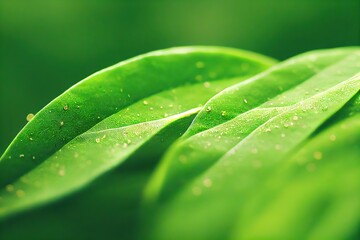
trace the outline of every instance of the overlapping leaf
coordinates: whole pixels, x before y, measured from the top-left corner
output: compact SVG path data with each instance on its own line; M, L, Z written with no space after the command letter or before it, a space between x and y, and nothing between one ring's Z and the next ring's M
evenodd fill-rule
M2 157L0 164L0 184L5 186L0 192L0 216L6 219L0 227L0 236L9 239L23 238L29 234L35 237L97 239L109 233L115 236L119 230L127 239L133 239L140 233L139 239L197 239L325 239L354 238L360 217L359 166L358 162L360 135L360 51L357 47L314 51L297 56L264 71L274 62L264 57L228 48L180 48L148 54L120 64L92 76L70 89L43 109L20 133ZM74 193L66 199L18 218L6 218L15 213ZM167 148L168 150L148 183L148 178L156 162ZM141 201L145 203L142 221L140 221L138 208ZM99 218L108 223L93 232L86 229L97 228ZM111 174L106 174L127 159L126 163ZM48 220L50 228L45 231L39 231ZM144 199L141 193L147 183ZM22 227L23 231L19 232L14 226Z
M259 239L263 238L282 239L355 239L360 210L360 166L359 162L360 150L359 146L360 140L360 114L356 115L341 121L308 140L285 162L273 168L272 172L260 186L261 190L252 191L250 196L239 208L241 210L234 228L232 239Z
M71 88L39 112L20 133L2 157L0 163L0 183L6 184L0 192L0 217L4 217L32 206L58 198L82 187L97 177L115 167L142 146L174 124L178 127L176 136L170 129L170 137L163 133L161 141L167 142L172 141L184 131L199 108L203 104L212 96L226 87L240 81L269 67L274 62L265 57L246 52L229 49L208 47L178 48L147 54L119 64L93 75ZM155 151L146 154L152 155Z
M282 63L255 77L227 89L211 99L197 116L185 135L168 152L149 185L146 192L146 200L159 206L156 217L148 222L155 222L150 226L153 239L183 238L204 239L222 239L230 238L234 228L239 232L235 236L253 236L242 229L233 225L238 220L240 225L248 219L236 220L247 208L242 207L252 196L257 196L256 192L267 191L266 183L272 176L276 176L276 169L287 160L296 149L314 134L337 112L353 98L352 103L341 112L358 112L359 105L355 106L358 92L360 88L360 55L358 49L336 49L332 50L312 52L298 56ZM271 236L270 228L255 236ZM260 207L247 212L248 216L256 213ZM322 152L314 152L315 158L322 158ZM298 235L294 232L285 230L293 237ZM305 220L299 216L298 221ZM281 201L287 201L284 196ZM357 191L350 187L350 191Z

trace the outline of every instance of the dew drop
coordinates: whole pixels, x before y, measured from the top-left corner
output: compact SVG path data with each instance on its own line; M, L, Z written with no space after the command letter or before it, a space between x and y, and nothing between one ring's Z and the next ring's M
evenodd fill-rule
M144 105L148 105L149 104L148 101L144 100L143 103Z
M21 198L25 196L25 192L22 190L20 189L16 191L16 193L17 197Z
M226 111L221 111L221 116L226 116Z
M97 138L95 139L96 143L100 143L101 139L99 138Z
M306 165L306 168L308 172L314 172L316 169L316 165L312 163L310 163Z
M29 122L33 119L35 115L31 113L30 113L26 116L26 120Z
M65 105L63 108L63 110L67 111L69 109L68 105Z
M196 75L195 78L196 81L200 81L204 78L200 75Z
M19 156L20 158L24 158L25 155L24 154L20 154Z
M62 176L60 177L65 176L65 170L66 169L62 168L58 171L59 176Z
M296 121L300 118L298 116L294 116L293 119L295 121Z
M204 186L209 188L210 187L212 186L212 180L210 178L206 178L205 180L204 178L203 184Z
M208 74L210 78L216 78L217 76L218 75L214 72L209 72L209 74Z
M64 126L64 122L62 120L60 123L60 127L63 127Z
M322 152L318 151L314 152L313 155L314 159L319 160L321 160L323 156Z
M330 141L336 141L336 135L333 134L329 136Z
M32 141L33 141L33 138L30 137L29 140Z
M20 181L23 183L29 183L29 181L27 177L24 176L20 178Z
M244 103L247 104L248 103L247 99L243 99Z
M204 82L203 85L205 88L209 88L210 87L210 83L208 82Z
M187 158L186 155L180 155L179 157L179 161L184 164L185 163L187 162Z
M14 186L10 184L6 186L6 191L11 192L15 191L14 190Z
M204 68L205 66L204 62L200 61L196 62L196 67L199 68Z
M269 128L265 129L265 132L271 132L271 130L272 129Z
M208 106L205 111L207 112L211 112L211 110L212 110L210 106Z

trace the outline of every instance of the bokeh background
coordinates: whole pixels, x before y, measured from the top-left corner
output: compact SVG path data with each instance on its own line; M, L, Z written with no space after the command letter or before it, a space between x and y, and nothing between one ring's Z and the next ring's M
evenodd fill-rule
M354 45L360 45L360 0L251 0L247 1L235 0L181 0L177 1L165 0L117 0L0 0L0 155L26 122L26 114L35 113L50 101L75 83L94 72L110 65L139 54L154 50L176 46L191 45L218 45L246 49L265 54L281 60L302 52L314 49Z

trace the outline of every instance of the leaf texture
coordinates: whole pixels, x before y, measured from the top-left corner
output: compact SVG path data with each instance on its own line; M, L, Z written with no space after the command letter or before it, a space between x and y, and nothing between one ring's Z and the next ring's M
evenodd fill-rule
M299 146L312 139L319 130L338 115L345 116L344 112L350 112L352 116L357 113L359 108L356 101L360 87L360 55L358 49L337 49L306 53L288 60L275 66L267 71L225 90L211 99L197 116L185 135L169 149L145 191L145 201L156 210L157 216L147 222L154 222L150 227L153 239L165 239L176 236L183 238L204 239L216 239L231 238L230 233L235 230L234 222L248 209L241 206L259 192L268 190L267 183L277 168L288 161ZM269 232L263 231L254 237L272 236L269 226ZM283 231L294 237L299 236L296 231ZM320 150L314 153L316 158L323 158ZM242 236L243 228L235 228L240 232L237 236ZM243 217L239 222L248 222ZM253 235L244 235L246 239ZM349 188L353 193L356 188ZM280 199L286 201L285 195ZM255 214L255 210L247 215ZM291 188L286 184L285 189Z
M0 219L38 204L51 201L81 188L97 177L117 166L142 146L177 121L179 132L183 132L199 109L209 98L226 87L268 68L274 62L268 58L247 52L230 49L213 47L185 47L153 52L121 63L92 75L74 86L53 101L38 113L25 127L14 140L2 157L0 163L0 183L4 186L1 191ZM164 142L175 137L163 137Z

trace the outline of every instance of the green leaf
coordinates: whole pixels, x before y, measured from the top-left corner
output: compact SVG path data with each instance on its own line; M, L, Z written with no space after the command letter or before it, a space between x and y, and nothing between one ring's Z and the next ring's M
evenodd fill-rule
M360 88L360 51L356 48L336 49L310 52L295 57L277 65L267 71L225 90L211 99L197 116L185 135L168 151L146 189L145 200L149 206L148 218L150 239L229 239L235 228L240 232L234 236L243 236L243 229L237 229L235 223L244 210L248 216L256 213L257 207L247 212L243 205L249 202L257 191L266 191L268 179L276 175L275 170L284 163L288 162L292 155L296 155L296 149L308 139L312 139L316 133L351 113L359 112L359 105L355 106L358 92ZM260 230L259 237L268 236L255 226L247 236L247 231L244 238ZM296 239L298 233L281 229L291 235L290 239ZM240 218L238 225L246 224L247 218ZM342 152L346 152L353 147L345 144L346 148ZM296 221L309 221L307 220L299 216ZM349 192L357 191L351 184ZM284 195L280 201L287 201ZM281 225L273 231L280 231ZM347 105L350 100L353 104Z
M360 113L337 123L305 142L288 160L272 169L271 177L265 177L263 186L252 192L250 197L239 207L241 211L234 229L233 239L261 239L265 238L278 239L355 239L357 225L360 218L360 191L360 164L358 160L360 155L360 148L354 147L360 143Z
M0 192L1 201L0 210L0 219L33 206L52 201L83 187L97 177L114 168L145 144L151 141L170 142L183 133L201 106L211 97L226 87L243 80L273 65L273 60L252 53L230 49L213 47L190 47L188 48L177 48L150 53L121 63L92 75L74 86L54 100L37 114L18 135L1 158L0 165L0 184L5 186ZM179 133L174 137L172 129L175 125ZM156 155L155 151L144 154ZM161 139L157 139L160 134Z
M360 206L360 167L357 160L360 153L356 146L360 140L360 50L356 47L314 51L297 56L266 70L272 61L252 54L221 48L201 47L197 48L180 48L152 53L136 58L94 75L70 89L43 109L20 133L2 157L0 163L0 205L0 238L13 239L35 238L68 239L98 239L108 235L134 239L164 239L332 239L356 238ZM161 156L161 161L149 181L150 175ZM141 212L140 203L146 203Z

